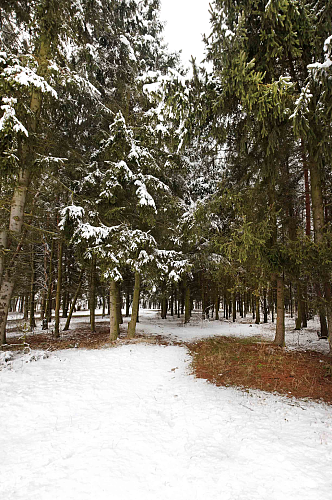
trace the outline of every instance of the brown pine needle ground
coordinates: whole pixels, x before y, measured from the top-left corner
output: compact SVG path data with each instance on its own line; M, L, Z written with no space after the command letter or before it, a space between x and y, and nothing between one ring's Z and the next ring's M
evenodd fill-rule
M275 346L270 343L262 342L255 338L243 339L228 337L215 337L187 345L193 357L193 370L197 377L206 379L218 386L235 386L247 389L258 389L270 392L274 392L291 397L306 398L332 403L331 358L312 351L290 351Z

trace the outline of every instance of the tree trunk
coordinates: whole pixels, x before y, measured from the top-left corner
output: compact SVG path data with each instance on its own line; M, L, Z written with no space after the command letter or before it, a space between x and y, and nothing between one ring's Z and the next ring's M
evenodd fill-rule
M90 286L89 306L90 314L90 321L91 331L94 332L96 331L95 319L96 297L96 256L94 253L92 256L91 265Z
M110 341L116 341L119 335L119 329L118 306L118 289L117 284L114 279L111 279L110 284Z
M267 298L267 291L265 287L263 291L263 295L264 315L264 323L267 323L268 321L268 315Z
M330 353L332 353L332 301L331 294L332 296L331 290L331 286L329 283L325 283L325 295L327 302L327 308L326 306L327 311L327 315L328 327L329 333L328 338L330 349Z
M140 275L138 271L135 272L135 277L134 294L133 299L132 310L131 319L128 325L128 338L134 338L135 336L136 325L139 307L140 282Z
M235 322L236 320L236 292L234 291L232 295L232 300L233 302L232 307L232 321Z
M29 312L29 294L27 291L24 296L24 303L23 318L26 322L28 320Z
M277 315L276 332L274 342L277 345L283 347L285 346L285 318L284 295L284 279L282 275L277 276Z
M53 266L53 262L54 250L55 242L53 238L52 240L51 247L51 251L49 267L48 287L45 310L47 321L50 322L52 318L52 282Z
M299 282L297 285L297 314L296 321L295 330L301 330L302 322L302 297L301 286Z
M102 299L102 318L104 318L106 310L106 301L104 293L103 292Z
M0 296L0 340L2 345L6 343L6 325L10 301L12 294L14 286L13 280L6 280L5 277L2 281Z
M5 250L7 246L7 233L4 229L0 231L0 286L1 286L5 265Z
M122 300L121 291L121 287L119 282L116 283L117 287L117 309L118 325L123 324L122 309Z
M306 236L310 237L311 233L311 218L310 195L310 191L309 174L307 160L305 152L303 140L301 140L302 157L303 167L305 186L305 208L306 230Z
M79 283L75 293L68 316L64 329L64 330L68 330L70 325L70 323L73 313L75 309L76 302L80 292L82 286L83 280L82 282L83 272L83 268L80 273L79 279Z
M128 285L127 284L126 293L126 309L125 316L128 317L130 316L130 294Z
M191 305L190 296L190 288L188 284L189 283L185 283L185 313L184 324L189 323L190 319L190 309Z
M166 319L167 315L167 299L165 295L166 292L164 290L161 300L161 317L162 319Z
M305 328L307 327L308 305L307 307L307 286L305 286L304 291L302 297L302 327Z
M35 270L34 253L34 249L32 245L31 254L31 274L30 295L30 330L32 330L36 327L35 316Z
M30 176L28 170L22 170L19 172L18 181L11 202L10 216L9 221L9 231L15 235L20 236L22 232L23 219L24 215L24 209L26 201L27 189ZM8 312L15 283L13 269L14 262L13 259L1 281L0 298L0 339L5 339L5 335ZM11 243L8 239L5 231L1 230L1 244L6 243L6 248L9 249ZM1 261L2 272L4 272L4 255ZM18 247L22 246L19 242ZM18 253L16 250L16 256Z
M293 317L293 297L292 286L292 282L290 282L289 289L289 294L290 310L290 315L292 319Z
M219 314L220 302L220 298L218 294L219 293L216 293L215 298L215 320L219 320Z
M62 278L62 265L63 247L63 243L60 239L58 246L58 269L57 286L56 295L55 318L55 327L54 334L55 338L59 338L60 336L60 310L61 300Z
M255 324L260 324L260 297L259 292L257 289L255 296L255 303L256 315Z
M318 245L324 242L324 210L322 190L322 185L320 169L316 162L313 159L310 163L311 193L312 207L314 231L314 237L315 241ZM332 346L332 309L331 286L329 282L325 281L324 284L324 291L326 302L326 308L328 320L328 333L329 345Z
M173 284L171 289L170 306L170 313L173 318L174 315L174 299Z
M67 259L68 254L67 249L64 249L63 253L64 257L63 262L63 271L62 269L63 278L62 283L63 283L62 287L63 291L62 298L62 318L67 318L68 314L69 295L68 282L69 267L68 262L68 257Z

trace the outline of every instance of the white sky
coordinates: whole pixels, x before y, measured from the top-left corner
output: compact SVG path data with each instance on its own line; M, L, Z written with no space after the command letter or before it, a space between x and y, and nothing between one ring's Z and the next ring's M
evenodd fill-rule
M209 4L211 0L161 0L161 8L160 19L167 22L164 32L164 38L171 50L178 50L182 49L182 58L183 64L187 67L192 54L196 59L197 63L200 63L204 56L204 45L202 41L202 34L210 34L209 15Z

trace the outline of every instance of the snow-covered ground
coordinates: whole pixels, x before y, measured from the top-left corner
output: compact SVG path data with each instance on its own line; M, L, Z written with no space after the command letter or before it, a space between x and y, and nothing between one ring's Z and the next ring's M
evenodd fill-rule
M176 340L190 342L198 339L205 338L217 335L225 336L244 337L256 336L268 340L273 340L275 335L275 329L276 325L270 322L256 325L251 315L244 318L238 318L233 324L232 320L202 320L202 315L198 312L193 314L189 324L184 324L183 319L168 316L166 320L162 320L159 312L152 310L143 310L141 314L140 322L137 326L137 332L152 335L157 334L166 336ZM308 328L297 331L295 329L295 319L286 316L286 344L287 348L301 350L306 349L315 350L324 354L329 354L329 349L328 340L318 340L317 332L320 328L317 318L313 319L308 322Z
M221 319L217 321L213 320L202 320L201 313L197 311L193 313L189 324L184 324L183 316L179 318L168 315L166 320L161 320L160 311L151 309L140 309L140 321L137 325L137 332L149 335L162 335L178 341L190 342L201 338L205 338L217 335L241 337L257 336L267 340L273 340L275 335L275 324L270 321L266 324L256 325L251 315L244 318L238 317L235 323L230 320ZM324 354L329 354L328 340L319 340L317 334L320 329L318 318L308 321L308 328L297 331L295 329L295 319L287 316L285 321L286 325L286 348L299 350L304 349L315 350ZM8 340L22 330L22 315L10 313L9 329L7 336ZM71 330L85 322L88 327L89 311L85 310L74 314L70 326ZM100 309L96 311L96 323L108 321L108 317L102 317ZM37 321L37 327L33 333L37 334L42 333L40 321ZM54 320L49 325L49 332L54 328ZM63 329L66 319L61 318L60 322ZM124 318L125 323L129 320Z
M139 344L93 350L74 349L49 353L35 352L12 358L0 372L1 423L0 444L0 498L8 500L24 499L53 500L105 500L202 500L303 500L332 499L332 408L324 404L297 401L257 391L245 392L231 388L216 387L190 374L190 355L184 347ZM177 319L157 320L155 312L142 312L138 332L170 335L175 339L189 340L217 333L266 335L270 328L219 322L202 322L198 316L186 327Z

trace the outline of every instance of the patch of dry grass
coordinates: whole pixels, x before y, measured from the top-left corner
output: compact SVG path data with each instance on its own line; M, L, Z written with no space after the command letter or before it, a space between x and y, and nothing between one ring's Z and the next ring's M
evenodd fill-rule
M219 386L235 386L243 388L258 389L270 392L276 392L284 395L317 400L322 400L328 403L332 403L331 358L315 352L309 351L302 352L285 350L270 343L262 342L255 338L247 339L240 339L229 337L215 337L192 344L187 344L193 357L193 370L197 377L206 379Z

